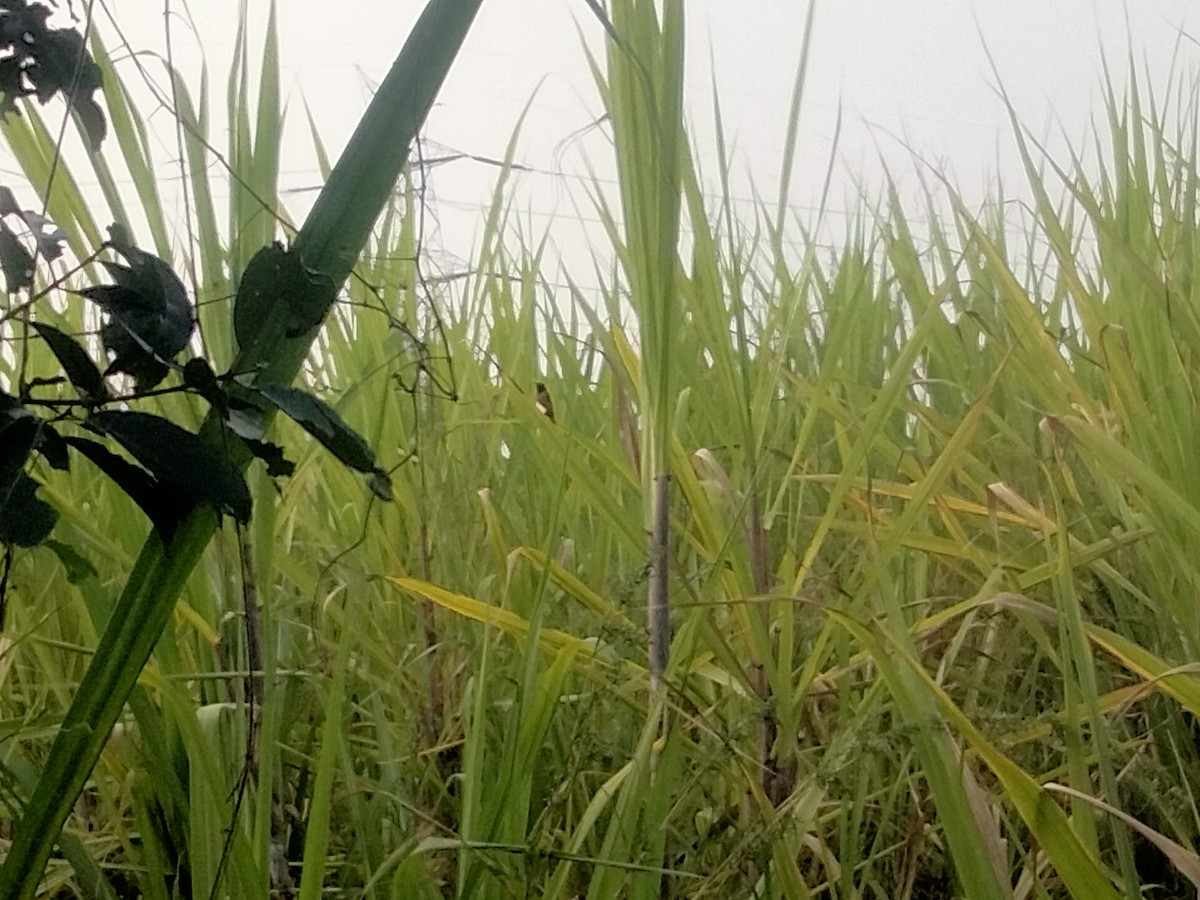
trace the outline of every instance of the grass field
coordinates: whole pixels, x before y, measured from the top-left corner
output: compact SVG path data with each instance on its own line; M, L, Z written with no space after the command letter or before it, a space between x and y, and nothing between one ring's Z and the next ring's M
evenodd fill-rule
M385 504L290 422L275 427L297 470L276 484L253 463L254 517L243 533L224 523L185 585L171 621L73 811L42 885L43 896L176 898L287 896L689 898L1187 897L1198 885L1200 656L1200 202L1194 84L1156 106L1143 87L1109 93L1098 168L1044 156L1013 115L1033 203L1015 242L1001 195L974 209L933 176L926 209L906 208L896 195L867 199L836 254L823 252L769 199L750 221L736 219L721 177L701 185L678 113L678 32L631 0L612 9L622 41L593 63L613 122L621 191L597 201L612 244L601 304L547 285L538 241L519 238L509 188L500 181L471 278L447 292L423 280L415 188L401 185L300 376L365 436L392 477L396 500ZM33 470L60 516L52 545L14 555L0 650L0 795L8 839L150 526L131 501L82 461L66 472ZM93 165L102 183L110 165L129 171L139 187L90 210L63 165L48 210L86 256L120 203L139 209L143 241L192 276L209 358L231 362L230 298L250 254L289 231L276 194L278 106L249 107L249 84L278 85L272 46L259 73L241 57L229 83L233 142L220 152L237 185L228 210L214 208L204 147L192 142L193 234L169 235L136 109L121 106L115 76L105 89L115 135ZM238 801L245 745L246 587L261 606L264 655L257 778ZM33 110L2 127L36 191L52 139ZM4 379L54 375L54 357L34 342L0 362ZM652 686L654 584L670 597L669 657ZM42 302L33 314L77 333L96 327L79 303ZM143 403L198 426L203 405L173 394ZM647 536L661 518L670 542L656 569ZM180 116L202 134L204 115L179 85ZM6 349L23 337L17 316L3 326ZM693 238L676 254L680 217Z

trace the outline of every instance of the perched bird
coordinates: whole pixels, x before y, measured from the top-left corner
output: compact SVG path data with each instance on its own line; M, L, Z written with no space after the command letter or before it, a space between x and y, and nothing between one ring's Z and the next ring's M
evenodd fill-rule
M556 422L553 403L545 384L541 382L536 382L536 403L541 412L553 423Z

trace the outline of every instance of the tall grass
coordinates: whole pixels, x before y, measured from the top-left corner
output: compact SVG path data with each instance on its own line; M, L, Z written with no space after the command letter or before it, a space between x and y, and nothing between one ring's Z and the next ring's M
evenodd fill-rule
M267 646L261 785L231 847L222 896L261 896L296 879L304 897L333 888L368 897L1183 897L1198 869L1197 612L1196 394L1200 356L1195 91L1155 107L1135 82L1124 96L1109 88L1101 168L1046 158L1013 117L1034 203L1024 247L1004 231L1003 198L978 213L938 181L926 227L892 194L862 213L836 255L785 255L786 209L767 203L740 222L681 148L676 201L693 238L685 258L634 260L614 198L601 211L625 269L603 285L603 302L549 288L539 272L539 249L509 228L510 196L498 189L475 273L458 296L431 296L421 274L412 193L383 219L304 373L396 468L396 503L371 503L363 484L279 422L298 467L278 491L255 473L257 509L249 535ZM237 542L221 532L202 557L65 830L41 892L202 896L216 881L242 749L235 683L241 659ZM74 578L44 549L17 558L3 655L4 803L11 817L29 794L145 532L126 500L79 466L68 475L38 472L63 519L54 536L92 562ZM673 638L663 685L670 731L660 733L649 683L646 516L652 488L644 448L658 426L671 479L669 581ZM673 284L667 407L646 393L651 329L626 327L615 313L639 292L638 264ZM622 176L644 174L618 139ZM538 382L553 401L553 419L539 405Z

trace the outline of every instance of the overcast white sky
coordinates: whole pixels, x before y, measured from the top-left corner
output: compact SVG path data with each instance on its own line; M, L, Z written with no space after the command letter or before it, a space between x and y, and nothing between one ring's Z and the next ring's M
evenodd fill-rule
M1023 121L1039 132L1084 144L1090 118L1101 118L1102 48L1123 84L1130 54L1160 91L1172 66L1191 78L1199 55L1193 30L1200 11L1188 0L828 0L818 5L792 202L801 219L819 197L840 106L843 118L828 225L836 230L838 213L854 206L857 184L879 185L881 153L901 184L913 185L916 165L902 142L941 166L973 201L1000 175L1010 191L1020 179L986 47ZM501 157L524 105L534 97L515 158L535 170L519 176L517 209L527 213L530 229L546 229L567 248L580 244L579 231L591 214L583 185L587 160L601 175L611 171L603 138L571 139L601 114L586 66L579 33L598 46L600 29L582 0L487 0L428 125L432 146L487 157ZM715 76L729 137L735 143L736 195L774 197L789 100L801 48L806 4L795 0L688 0L689 114L702 165L713 176L711 86ZM340 149L423 6L420 0L279 0L278 17L290 124L284 151L284 188L304 188L317 180L304 109L306 103L332 153ZM437 169L433 184L447 266L470 256L474 232L496 172L483 164L465 161ZM221 107L240 0L192 0L196 33L181 14L172 18L177 59L195 76L202 48L208 60L214 106ZM162 51L166 0L107 0L132 47ZM266 0L248 0L255 48L269 9ZM97 19L110 37L114 32L101 14ZM183 0L168 0L178 15Z

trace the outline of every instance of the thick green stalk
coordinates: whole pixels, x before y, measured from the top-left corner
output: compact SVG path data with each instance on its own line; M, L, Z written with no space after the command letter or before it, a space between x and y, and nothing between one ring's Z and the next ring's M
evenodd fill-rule
M683 4L677 1L664 3L661 23L653 0L626 0L613 4L609 53L609 82L605 95L613 126L628 251L627 271L641 334L642 364L641 394L644 521L649 537L648 553L650 568L648 593L651 684L657 688L664 676L671 637L668 595L670 468L675 391L672 382L671 348L679 322L676 277L681 196L679 171L682 148Z
M92 770L129 695L170 617L179 593L218 526L217 516L208 508L196 508L165 545L155 533L146 542L59 731L43 773L18 826L0 874L0 900L32 898L65 819ZM387 206L410 149L482 0L430 0L377 93L294 243L308 268L319 271L340 289L367 241L379 213ZM297 338L277 332L242 350L234 370L244 371L261 362L273 381L289 382L294 378L315 337L315 330ZM326 298L330 308L336 299L336 291Z

